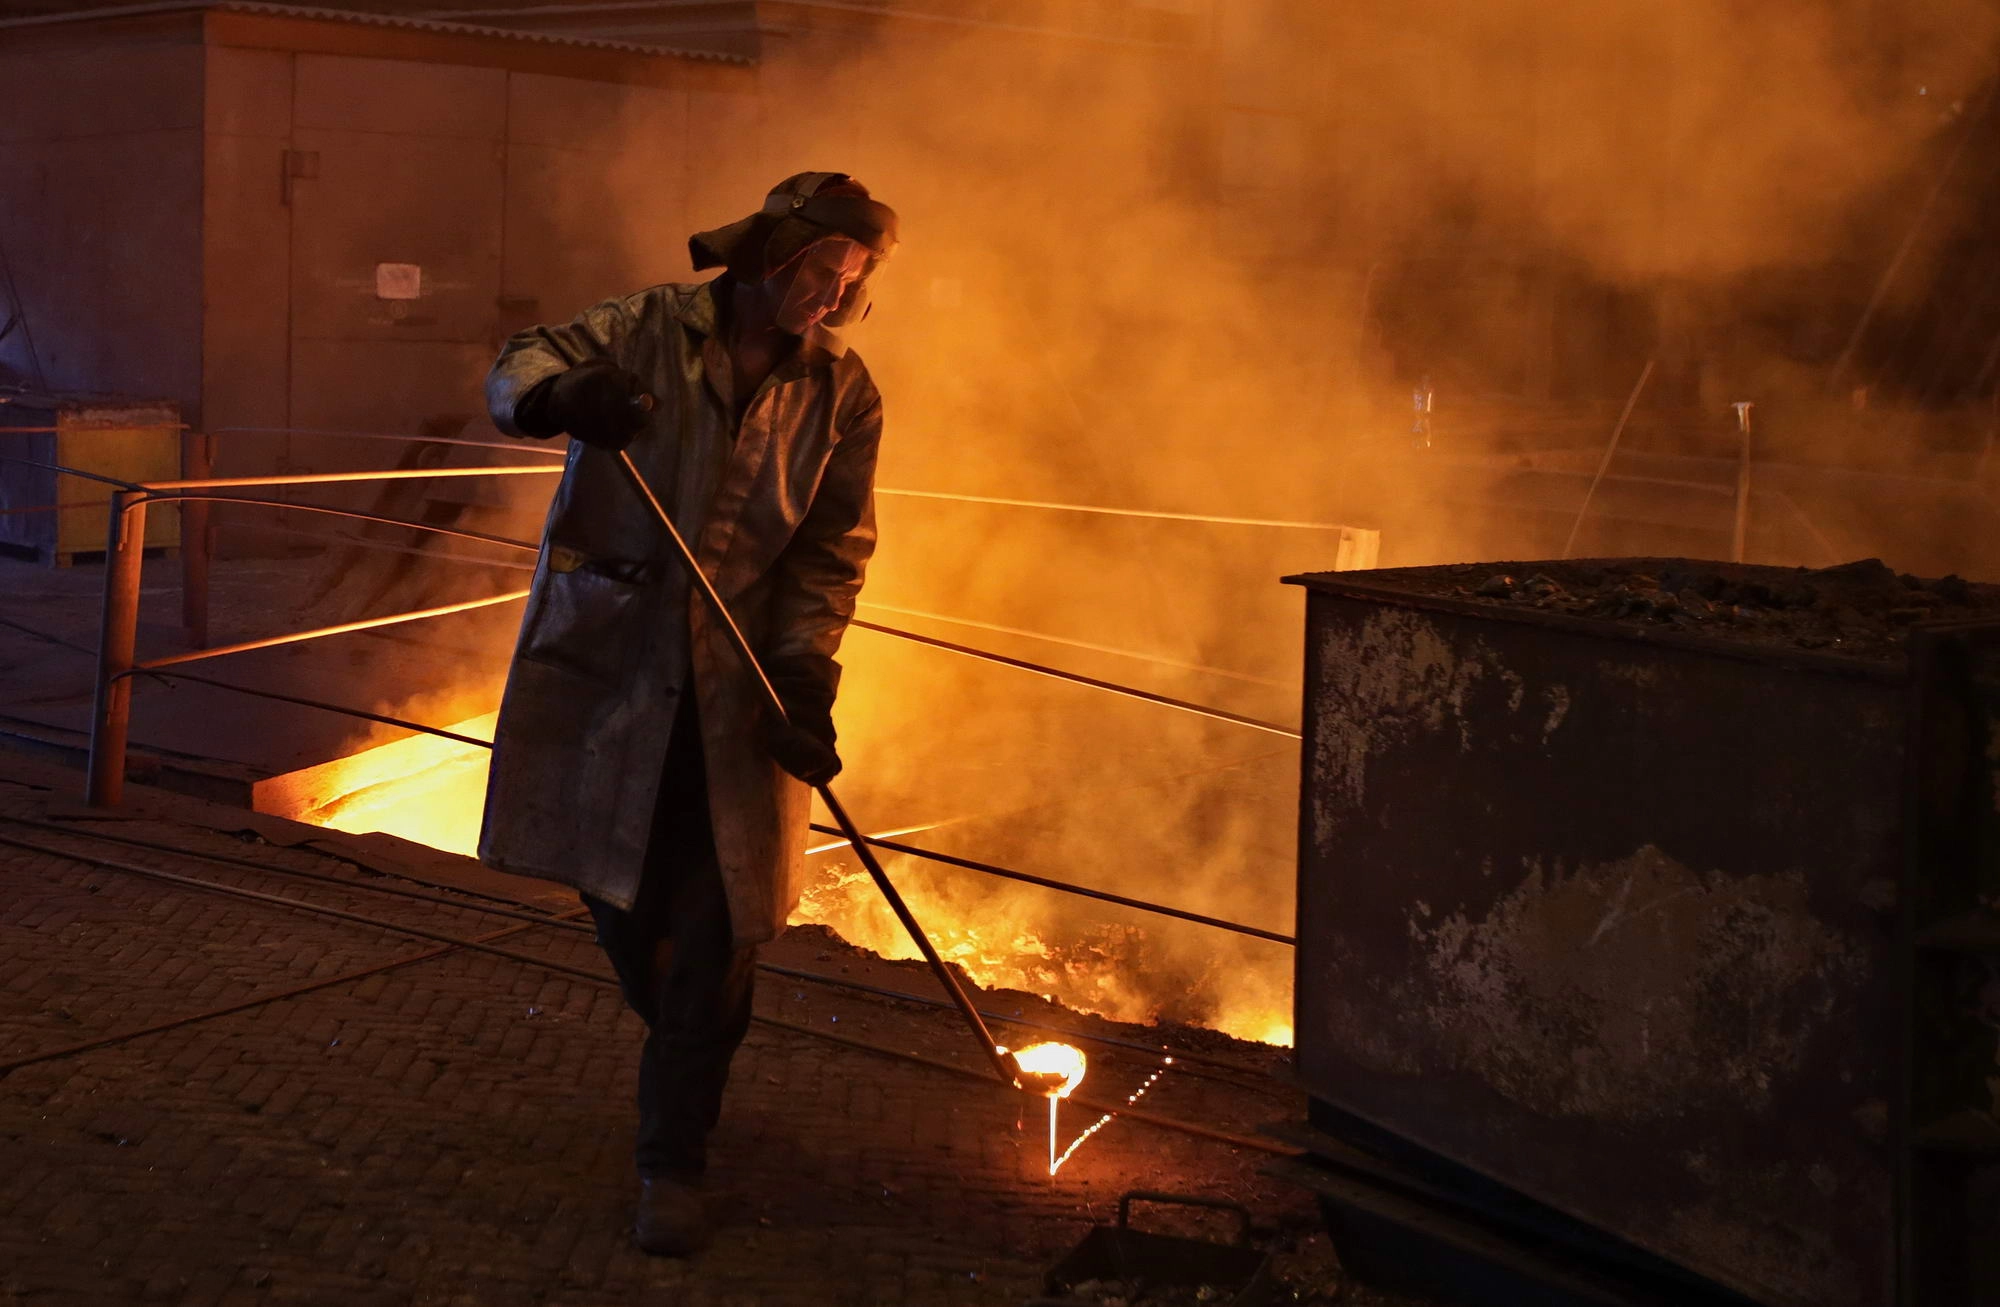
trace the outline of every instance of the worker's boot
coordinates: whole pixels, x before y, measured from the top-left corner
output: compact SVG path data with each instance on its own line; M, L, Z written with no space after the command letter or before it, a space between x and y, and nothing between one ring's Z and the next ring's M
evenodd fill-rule
M709 1232L700 1188L694 1180L672 1176L643 1177L634 1231L635 1244L644 1252L658 1256L684 1257L699 1251L708 1242Z

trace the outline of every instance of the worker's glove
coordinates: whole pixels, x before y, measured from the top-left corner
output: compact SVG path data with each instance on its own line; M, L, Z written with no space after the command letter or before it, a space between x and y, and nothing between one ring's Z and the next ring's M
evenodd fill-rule
M625 449L648 421L643 399L644 383L637 375L606 360L592 359L580 363L538 385L525 397L516 417L516 425L532 434L563 432L591 446L613 452Z
M837 738L831 715L835 685L811 666L815 660L781 658L767 661L764 669L786 711L784 720L768 710L763 716L764 747L783 770L811 786L829 783L843 768L835 747Z

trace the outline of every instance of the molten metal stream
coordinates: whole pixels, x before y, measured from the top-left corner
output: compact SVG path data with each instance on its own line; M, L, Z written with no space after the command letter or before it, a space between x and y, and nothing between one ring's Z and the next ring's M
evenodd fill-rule
M1053 1177L1059 1165L1056 1155L1059 1101L1070 1094L1083 1080L1087 1067L1086 1055L1076 1047L1057 1042L1041 1042L1026 1047L1012 1054L1013 1062L1027 1075L1041 1078L1040 1087L1048 1102L1049 1124L1048 1128L1049 1174ZM996 1051L1004 1057L1010 1052L1002 1046Z

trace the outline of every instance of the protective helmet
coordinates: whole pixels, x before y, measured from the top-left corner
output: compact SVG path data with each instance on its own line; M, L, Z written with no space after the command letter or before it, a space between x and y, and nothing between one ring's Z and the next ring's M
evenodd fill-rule
M789 176L770 191L760 211L727 226L699 233L690 238L690 251L695 271L723 266L740 281L761 281L818 241L830 235L843 235L863 246L870 256L865 273L851 285L838 307L823 319L821 325L834 328L860 321L868 311L868 277L893 250L898 240L898 219L893 209L870 196L866 187L845 173L809 172Z

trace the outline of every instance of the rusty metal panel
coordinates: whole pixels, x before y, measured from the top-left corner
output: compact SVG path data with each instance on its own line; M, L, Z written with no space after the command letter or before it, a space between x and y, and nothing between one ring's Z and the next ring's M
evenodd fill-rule
M466 67L406 60L303 54L296 55L296 123L303 129L413 135L496 141L504 135L507 71L498 67Z
M1912 762L1909 790L1911 855L1903 915L1912 948L1908 961L1907 1102L1899 1128L1904 1141L1903 1273L1913 1302L2000 1303L2000 1099L2000 626L1989 624L1919 630L1912 638Z
M213 48L209 51L203 170L203 288L201 421L211 432L233 427L280 428L289 425L287 374L289 365L290 209L285 206L280 162L290 142L293 58L281 51ZM283 435L262 432L219 437L216 472L225 475L270 475L284 466L287 445Z
M500 143L434 136L301 129L292 138L315 175L299 178L293 189L291 316L295 338L358 341L421 340L491 343L498 299L503 161ZM378 268L385 264L409 265L421 270L414 296L391 299L379 293Z
M499 292L506 72L321 56L299 56L292 151L292 331L295 339L345 342L434 341L492 344ZM406 291L385 286L384 265L417 270ZM369 372L357 364L348 384L365 385Z
M1297 969L1299 1067L1314 1097L1749 1297L1784 1307L1872 1307L1896 1300L1892 1118L1899 1095L1900 1000L1895 973L1907 702L1900 669L1878 662L1683 639L1641 640L1619 625L1412 595L1366 576L1311 578Z
M128 136L199 129L202 115L202 50L194 45L154 46L107 43L85 50L31 50L0 57L0 86L7 87L7 112L0 115L0 140Z

